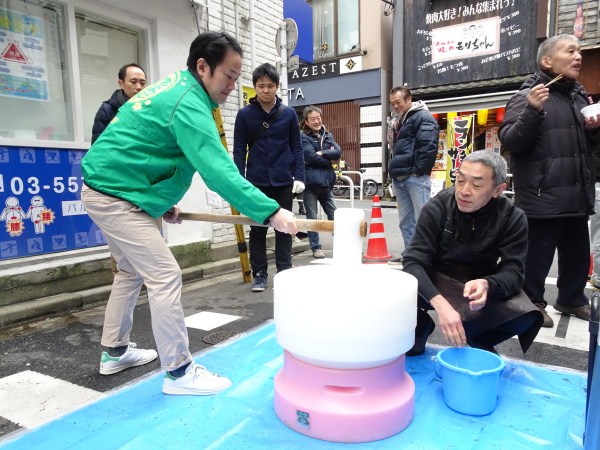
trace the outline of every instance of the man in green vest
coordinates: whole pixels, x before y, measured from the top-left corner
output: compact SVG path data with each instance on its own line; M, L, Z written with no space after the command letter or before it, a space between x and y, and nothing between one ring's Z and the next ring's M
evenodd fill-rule
M138 349L130 340L134 309L141 284L147 285L152 318L152 327L162 367L166 372L163 384L163 393L177 395L210 395L221 391L232 385L230 380L212 373L193 361L188 346L188 337L180 299L182 283L181 270L163 238L154 219L161 217L168 223L181 223L177 203L189 189L194 173L199 172L208 187L218 193L233 206L259 223L268 224L281 232L293 234L297 232L294 215L263 194L243 178L222 145L212 112L235 88L235 83L242 70L242 49L237 41L225 33L207 33L199 35L192 43L187 63L188 69L176 72L140 92L120 108L116 118L89 150L82 163L85 186L82 190L82 201L89 215L102 231L119 267L107 305L102 340L103 350L99 373L106 375L116 373L129 367L143 365L157 358L156 351Z

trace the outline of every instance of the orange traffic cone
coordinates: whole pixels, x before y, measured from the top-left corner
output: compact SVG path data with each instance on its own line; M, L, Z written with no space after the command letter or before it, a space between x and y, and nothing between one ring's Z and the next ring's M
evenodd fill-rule
M388 253L382 216L380 200L379 196L375 195L373 198L373 205L368 239L367 252L363 258L363 262L368 263L385 262L393 257Z

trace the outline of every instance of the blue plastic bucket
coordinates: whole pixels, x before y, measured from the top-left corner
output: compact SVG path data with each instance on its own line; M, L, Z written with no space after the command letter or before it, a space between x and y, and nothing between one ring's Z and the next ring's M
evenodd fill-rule
M441 376L443 383L444 400L450 408L460 413L477 416L489 414L495 410L497 400L500 375L505 366L504 362L498 355L479 349L466 347L464 348L448 348L437 353L437 360L441 367Z

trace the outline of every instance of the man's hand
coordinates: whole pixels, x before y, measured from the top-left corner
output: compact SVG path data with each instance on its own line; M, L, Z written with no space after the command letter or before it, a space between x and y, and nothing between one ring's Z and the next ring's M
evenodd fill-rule
M438 322L444 336L449 343L457 347L462 347L466 345L466 336L460 315L443 296L437 295L430 300L430 304L434 307L438 315Z
M276 214L271 217L270 221L270 225L278 231L289 234L296 234L298 230L295 220L295 215L290 211L286 210L282 208Z
M540 84L533 87L528 94L526 98L528 104L539 113L543 112L543 107L544 103L548 100L549 96L549 89L544 86L545 85Z
M585 128L588 129L595 129L600 128L600 114L597 114L599 115L589 117L585 117Z
M302 193L305 189L305 185L303 182L299 181L294 181L292 190L293 194L298 194Z
M173 206L170 210L165 213L162 217L165 221L166 222L172 224L181 224L182 220L178 218L179 215L181 211L177 206Z
M476 311L480 310L485 306L487 299L487 294L489 287L488 281L484 279L478 279L474 280L470 280L465 284L463 293L464 297L470 299L469 306L471 311Z

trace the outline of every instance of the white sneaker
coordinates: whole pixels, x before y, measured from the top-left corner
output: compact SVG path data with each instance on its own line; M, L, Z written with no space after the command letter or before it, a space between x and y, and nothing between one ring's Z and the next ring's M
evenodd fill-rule
M215 394L224 390L233 384L229 379L210 372L204 367L195 363L191 363L186 370L185 375L179 378L176 378L166 372L163 383L163 393L173 395L210 395Z
M143 365L148 363L156 359L158 355L156 351L152 349L148 350L138 349L136 343L130 343L125 353L119 357L112 357L106 352L102 352L99 372L103 375L108 375L116 373L131 367Z

